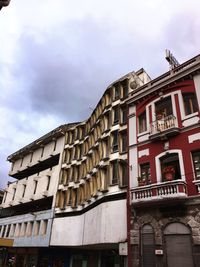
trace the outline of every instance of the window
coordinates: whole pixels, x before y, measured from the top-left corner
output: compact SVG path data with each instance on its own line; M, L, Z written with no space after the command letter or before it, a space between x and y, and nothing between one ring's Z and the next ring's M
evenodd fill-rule
M115 124L119 123L119 106L115 106L113 109L113 124Z
M121 124L126 124L127 122L127 108L128 107L124 106L122 107L121 108Z
M192 157L193 161L194 169L196 179L200 179L200 150L198 151L196 151L192 153Z
M23 185L23 189L22 198L24 197L26 189L26 185Z
M20 167L22 167L24 158L21 158Z
M144 184L149 184L151 181L150 167L150 163L145 163L140 165L141 178L141 182L146 183Z
M55 140L54 143L53 151L57 150L56 149L57 144L57 140Z
M196 96L194 93L185 93L187 94L183 94L184 107L185 111L185 115L188 115L198 111L198 108Z
M120 184L123 188L123 186L127 186L128 184L128 170L129 166L127 160L125 160L121 162L120 165Z
M41 157L43 157L44 153L44 146L42 146L41 153Z
M139 115L138 119L139 123L139 133L145 132L147 130L146 115L146 111L144 112L140 115Z
M37 187L38 183L37 179L35 182L35 185L33 194L36 194Z
M124 130L121 134L121 153L123 153L127 151L127 132L125 131Z
M119 179L119 174L118 161L116 160L112 162L112 179L111 184L117 184Z
M51 176L48 175L47 178L47 185L46 189L48 192L50 184Z
M3 203L7 202L6 201L7 195L7 191L5 191L4 196Z
M30 156L30 164L32 162L33 158L33 151Z
M164 181L168 181L172 180L181 179L181 175L179 162L179 158L177 153L173 153L162 157L160 160L161 164L162 180Z
M128 80L126 80L122 83L123 91L123 98L126 98L128 95Z
M115 100L119 99L120 95L120 84L117 84L114 89L114 100Z
M16 189L15 187L13 190L13 195L12 200L14 200L15 199Z
M173 113L171 97L167 97L163 99L157 102L156 102L155 106L156 116L156 120L161 118L166 117L170 115L173 115Z
M112 152L117 152L118 150L118 131L114 131L116 132L113 132L112 137L113 138L112 141Z

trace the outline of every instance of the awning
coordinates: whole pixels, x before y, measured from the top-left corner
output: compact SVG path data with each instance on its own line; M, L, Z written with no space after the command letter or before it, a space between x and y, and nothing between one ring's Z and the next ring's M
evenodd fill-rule
M0 247L3 247L1 246L6 247L12 247L13 245L14 240L13 239L1 238L0 239Z

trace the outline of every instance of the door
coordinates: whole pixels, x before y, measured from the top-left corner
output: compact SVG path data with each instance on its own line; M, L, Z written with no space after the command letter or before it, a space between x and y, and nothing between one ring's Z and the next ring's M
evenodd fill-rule
M167 267L175 267L173 266L180 267L194 267L192 253L191 235L189 230L187 227L180 223L173 223L169 225L168 225L164 232L165 236L166 247L166 251Z

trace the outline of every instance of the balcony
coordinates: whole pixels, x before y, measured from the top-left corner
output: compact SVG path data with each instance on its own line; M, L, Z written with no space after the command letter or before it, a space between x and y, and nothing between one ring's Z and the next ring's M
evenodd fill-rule
M192 182L196 185L197 189L197 191L200 195L200 180L195 180Z
M186 182L181 180L175 180L168 182L164 182L156 184L147 185L131 189L131 202L133 205L138 204L147 203L172 199L183 199L187 197L187 191Z
M156 139L164 139L168 136L170 136L178 134L180 132L180 128L178 126L176 117L173 115L168 115L170 116L162 117L151 123L150 128L150 138L151 140Z

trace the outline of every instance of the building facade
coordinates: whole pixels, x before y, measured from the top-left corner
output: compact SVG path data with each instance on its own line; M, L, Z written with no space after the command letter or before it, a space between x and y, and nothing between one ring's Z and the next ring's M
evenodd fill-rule
M8 159L12 164L9 175L16 179L14 182L10 183L4 191L4 195L0 211L0 239L6 240L13 239L13 247L8 249L8 254L7 261L13 262L14 266L32 266L37 264L40 249L49 246L53 215L53 199L57 189L59 175L61 164L61 155L64 147L65 133L68 127L75 125L63 125L59 127L8 157Z
M18 267L26 266L77 267L90 266L107 267L124 267L126 263L127 250L126 189L128 180L127 165L127 110L126 101L130 93L136 88L151 80L142 68L137 72L132 72L119 79L107 88L90 117L82 122L61 126L51 132L11 155L7 158L12 164L9 175L16 178L15 182L9 184L5 191L4 197L0 212L0 238L10 238L14 240L13 247L8 250L8 260L12 261Z
M126 200L126 191L128 175L127 170L127 113L126 100L129 94L135 87L140 86L150 79L143 69L135 73L133 72L128 74L112 84L108 87L88 120L84 121L70 129L66 132L65 147L63 154L62 165L59 184L55 204L55 217L53 221L51 240L50 243L51 247L57 247L61 246L66 249L71 247L71 256L69 265L67 266L68 256L59 257L58 261L66 262L66 266L76 267L77 266L102 266L117 266L124 267L126 264L126 253L121 253L120 250L126 247L127 239Z
M133 167L129 174L130 178L130 189L132 212L131 217L131 232L132 266L152 267L157 266L177 267L182 266L188 267L199 266L200 256L200 140L200 57L198 56L153 80L133 92L128 102L129 108L129 162Z

